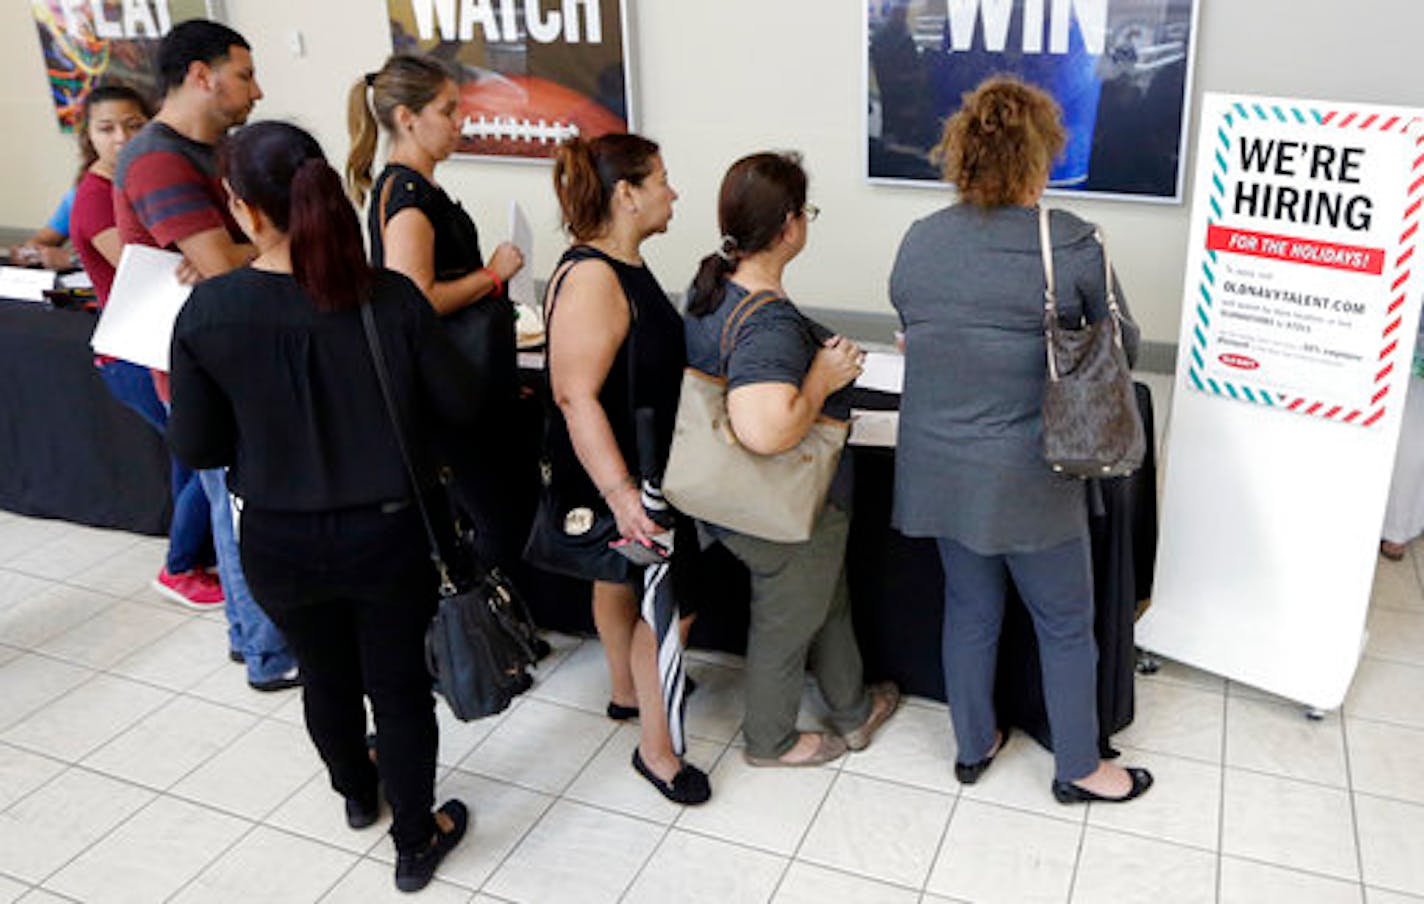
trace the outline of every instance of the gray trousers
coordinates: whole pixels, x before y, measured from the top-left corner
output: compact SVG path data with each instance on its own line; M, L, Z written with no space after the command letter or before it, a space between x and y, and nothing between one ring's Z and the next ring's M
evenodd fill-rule
M972 764L984 759L994 744L996 723L993 699L999 640L1003 620L1007 577L1011 575L1030 613L1039 645L1045 703L1053 742L1056 778L1063 781L1080 780L1094 771L1099 763L1096 681L1097 648L1093 634L1093 598L1090 553L1086 537L1037 552L984 556L950 539L939 538L938 545L945 574L945 614L942 643L946 690L961 763Z
M746 669L746 712L743 728L749 754L758 757L780 757L798 741L797 720L808 664L829 709L832 727L844 734L862 725L869 716L872 703L864 685L861 658L853 630L844 562L849 526L848 514L827 504L806 543L778 543L739 534L725 536L721 542L750 569L752 587Z

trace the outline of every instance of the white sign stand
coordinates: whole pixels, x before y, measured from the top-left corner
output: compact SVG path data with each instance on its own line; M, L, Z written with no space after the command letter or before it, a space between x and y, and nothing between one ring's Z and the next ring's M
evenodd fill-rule
M1178 363L1172 409L1153 604L1136 628L1140 646L1324 711L1341 705L1358 663L1420 307L1420 226L1424 192L1424 111L1208 93L1202 114Z

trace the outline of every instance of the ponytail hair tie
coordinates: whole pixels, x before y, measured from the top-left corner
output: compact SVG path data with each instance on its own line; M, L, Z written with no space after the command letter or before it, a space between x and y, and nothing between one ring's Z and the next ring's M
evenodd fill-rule
M369 88L374 87L378 74L377 72L367 72L364 76L365 85Z
M716 252L718 256L729 263L734 262L736 249L738 244L735 238L731 236L724 235Z

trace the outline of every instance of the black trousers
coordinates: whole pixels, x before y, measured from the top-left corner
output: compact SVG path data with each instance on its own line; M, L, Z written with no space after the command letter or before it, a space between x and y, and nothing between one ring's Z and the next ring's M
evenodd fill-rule
M332 788L343 796L375 801L378 772L366 753L364 695L371 701L377 732L379 779L393 811L392 837L398 852L411 852L428 843L436 829L432 814L438 735L431 680L424 662L424 633L435 611L437 582L416 508L410 504L393 513L371 508L319 513L274 512L245 507L239 524L243 567L255 598L285 635L301 667L306 727L329 772Z

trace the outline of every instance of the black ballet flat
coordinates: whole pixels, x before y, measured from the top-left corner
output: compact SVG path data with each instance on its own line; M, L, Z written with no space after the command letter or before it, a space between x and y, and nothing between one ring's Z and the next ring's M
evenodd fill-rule
M954 765L954 773L959 783L966 785L972 785L978 781L991 765L998 753L1002 751L1008 742L1009 732L1006 728L1000 732L1000 738L997 749L993 753L981 760L971 764L966 764L956 761Z
M638 718L640 713L639 707L635 706L624 706L610 701L607 705L606 710L606 714L609 719L616 721L627 721Z
M1124 795L1117 797L1104 796L1080 787L1072 783L1056 780L1052 781L1052 792L1058 802L1064 804L1087 803L1124 803L1139 797L1153 785L1153 776L1146 768L1126 767L1133 783L1131 789Z
M626 706L610 701L606 708L606 714L609 719L616 721L627 721L638 718L640 714L639 706ZM689 676L685 678L684 691L684 699L691 696L697 688L696 682Z
M651 784L666 798L675 803L686 805L694 805L706 802L711 796L711 787L706 773L694 766L684 763L682 767L669 783L658 777L644 762L636 747L632 756L632 764L635 770Z

